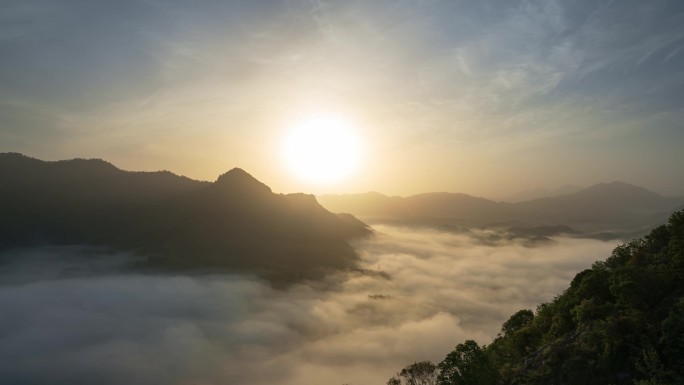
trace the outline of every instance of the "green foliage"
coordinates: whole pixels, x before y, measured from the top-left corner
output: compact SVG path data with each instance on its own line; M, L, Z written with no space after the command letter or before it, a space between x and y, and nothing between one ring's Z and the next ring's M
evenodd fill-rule
M664 358L664 365L669 368L684 368L684 297L680 297L678 301L672 308L661 324L661 332L660 345L662 348L662 354ZM671 372L669 375L675 380L680 383L684 382L684 374L680 372Z
M642 356L640 360L635 361L635 367L647 378L636 381L636 385L659 385L664 384L663 379L665 376L664 369L657 352L652 348L642 351Z
M437 385L438 367L430 361L420 361L407 366L398 373L397 376L393 377L388 381L387 385Z
M500 335L488 346L481 347L475 342L470 340L458 345L439 365L439 385L486 384L526 384L533 385L574 384L659 385L684 383L684 211L673 213L667 225L658 227L645 237L615 248L608 259L594 263L591 268L577 274L566 291L550 302L539 305L534 313L529 310L519 310L503 324Z
M439 385L484 385L496 383L498 375L495 369L492 365L485 349L480 347L475 341L469 340L456 346L455 350L448 354L447 356L438 366L440 370L438 380Z
M514 334L529 324L534 318L534 314L531 310L525 309L517 312L506 321L503 325L501 331L505 335L510 335Z

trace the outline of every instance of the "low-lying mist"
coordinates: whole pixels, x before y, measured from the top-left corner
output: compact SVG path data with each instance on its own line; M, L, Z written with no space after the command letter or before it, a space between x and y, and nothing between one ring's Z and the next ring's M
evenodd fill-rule
M103 255L101 250L68 247L14 251L0 255L0 383L61 384L87 383L110 384L329 384L382 385L400 368L417 360L440 360L458 343L470 338L486 344L496 335L503 321L520 308L533 308L565 290L573 276L596 260L607 258L616 242L562 238L532 247L527 242L512 240L484 241L498 238L481 231L450 233L424 229L375 226L375 238L358 243L362 267L359 271L334 274L321 281L297 284L286 289L276 289L248 276L226 275L145 275L125 273L119 268L128 255Z

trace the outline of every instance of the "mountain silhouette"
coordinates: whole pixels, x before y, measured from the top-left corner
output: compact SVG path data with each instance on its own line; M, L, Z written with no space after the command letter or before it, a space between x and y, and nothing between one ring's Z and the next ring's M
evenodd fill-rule
M684 198L680 197L676 198L665 197L640 187L621 182L597 184L571 194L542 198L516 204L515 208L520 216L529 221L561 223L574 225L583 228L591 228L602 231L625 230L648 229L667 219L672 210L684 202Z
M621 182L597 184L573 193L535 199L518 203L498 202L459 193L429 193L405 197L390 197L377 193L318 196L319 200L323 206L334 211L348 212L370 222L378 222L438 226L515 226L518 232L525 227L547 233L543 228L556 229L560 226L570 226L568 233L592 234L600 238L620 236L630 237L639 235L668 218L669 214L684 203L684 197L665 197L642 188Z
M506 202L515 203L527 201L540 198L571 194L579 191L583 188L571 185L565 185L554 189L548 189L541 187L539 187L522 191L501 197L499 200Z
M353 268L357 257L348 241L371 232L365 224L350 216L333 214L319 205L314 196L305 194L275 195L270 188L238 167L220 176L214 183L197 181L168 172L132 172L121 170L104 161L76 159L66 161L46 162L17 154L0 154L0 214L0 249L46 245L89 245L106 246L116 250L130 250L147 257L135 267L154 270L194 270L221 269L252 273L275 281L288 281L313 276L330 269Z

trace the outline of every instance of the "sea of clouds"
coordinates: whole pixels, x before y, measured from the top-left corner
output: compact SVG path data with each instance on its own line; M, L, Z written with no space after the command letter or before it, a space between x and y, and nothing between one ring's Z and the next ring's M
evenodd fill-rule
M438 362L457 344L469 338L487 344L495 337L502 323L517 310L535 307L561 293L576 273L590 266L593 261L607 258L617 242L562 238L531 247L528 242L492 237L490 232L479 230L456 233L376 225L376 237L358 243L362 270L333 274L320 281L295 284L287 288L277 288L245 275L149 275L125 273L121 268L131 256L82 247L59 247L21 250L0 254L0 384L216 384L251 385L284 384L382 385L403 366L422 359Z

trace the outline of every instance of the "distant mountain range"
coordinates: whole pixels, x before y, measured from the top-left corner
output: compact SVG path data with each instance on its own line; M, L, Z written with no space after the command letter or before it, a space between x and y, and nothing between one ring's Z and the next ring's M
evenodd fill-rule
M561 187L553 189L549 189L541 187L522 191L510 195L504 196L497 200L507 202L516 203L541 198L548 197L571 194L582 190L582 187L570 185L566 185Z
M115 250L129 250L146 257L136 267L141 269L166 270L223 269L253 273L273 280L294 280L326 270L354 267L357 256L347 241L371 233L367 226L350 215L335 215L319 205L314 195L298 194L274 194L269 188L238 167L222 175L213 183L192 180L166 171L154 172L131 172L120 170L106 161L77 159L53 162L47 162L12 153L2 153L0 161L0 250L43 245L90 245L105 246Z
M318 196L318 200L325 207L336 212L347 212L359 217L369 223L391 223L447 227L452 226L477 226L508 227L523 232L536 231L545 236L549 235L549 229L556 229L550 233L561 231L579 236L589 236L599 238L628 238L640 235L666 220L672 212L684 207L684 197L664 197L643 188L620 182L598 184L572 193L535 199L518 203L498 202L459 193L428 193L405 197L390 197L374 192L359 194Z

